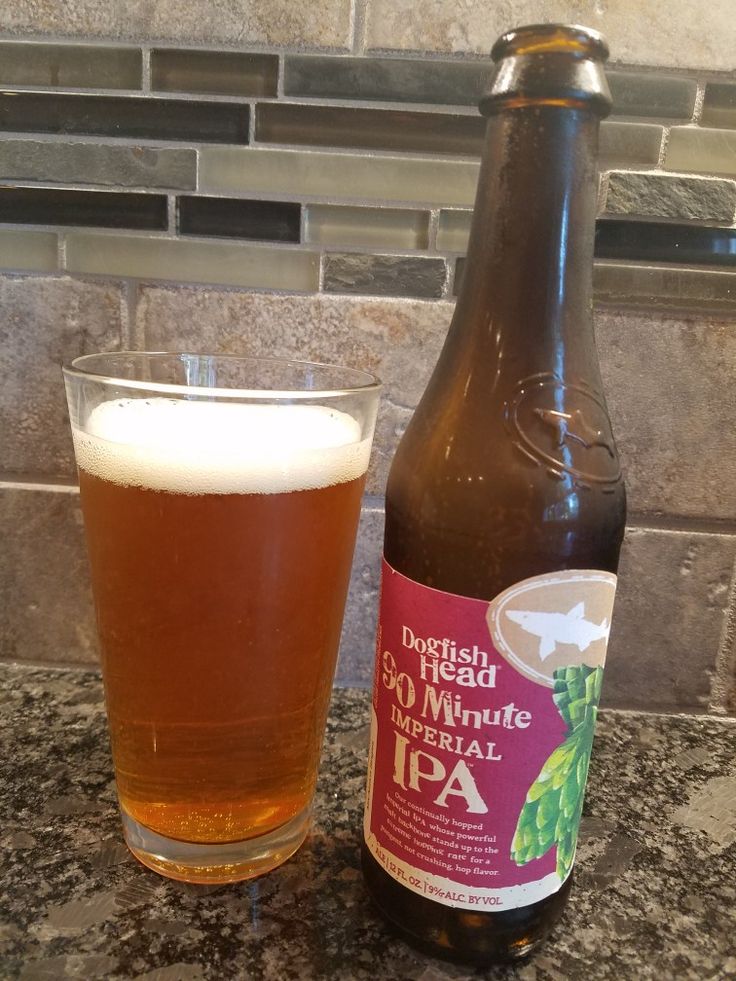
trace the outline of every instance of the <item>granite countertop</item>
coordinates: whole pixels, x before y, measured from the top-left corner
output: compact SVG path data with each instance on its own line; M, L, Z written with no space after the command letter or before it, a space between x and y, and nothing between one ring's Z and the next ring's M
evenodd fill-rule
M0 893L0 978L45 981L65 978L152 981L198 981L206 979L412 979L434 981L472 977L529 981L669 979L725 980L736 976L736 724L724 719L605 712L601 714L577 865L577 880L568 909L546 946L520 965L473 972L420 955L393 937L367 899L360 876L358 851L365 766L368 697L365 691L339 690L335 693L324 754L314 830L298 854L281 868L258 880L233 886L197 887L164 880L135 862L121 840L99 677L95 672L0 665L3 709L0 718L0 847L3 860Z

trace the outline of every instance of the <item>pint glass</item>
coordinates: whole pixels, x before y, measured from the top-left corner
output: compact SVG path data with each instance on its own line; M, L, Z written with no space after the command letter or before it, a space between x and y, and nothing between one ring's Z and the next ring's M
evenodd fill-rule
M351 369L296 362L183 354L129 352L83 356L64 369L98 624L110 735L124 832L129 848L143 863L165 875L190 882L235 882L270 870L291 856L307 834L380 387L374 376Z

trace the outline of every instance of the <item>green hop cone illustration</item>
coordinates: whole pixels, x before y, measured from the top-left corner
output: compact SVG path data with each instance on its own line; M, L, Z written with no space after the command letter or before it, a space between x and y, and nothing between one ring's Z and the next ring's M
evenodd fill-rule
M558 669L554 673L553 700L568 728L567 737L549 756L528 792L519 816L510 854L517 865L523 865L545 854L553 845L557 846L557 873L562 881L566 878L572 866L581 814L602 681L602 668L582 665Z

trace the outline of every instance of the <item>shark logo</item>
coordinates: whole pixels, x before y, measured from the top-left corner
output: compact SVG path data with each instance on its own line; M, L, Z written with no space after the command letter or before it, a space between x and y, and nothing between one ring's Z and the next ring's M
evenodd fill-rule
M567 440L574 440L585 448L590 449L597 446L604 448L612 459L616 455L610 439L603 428L590 424L581 410L577 409L571 412L564 412L547 408L536 408L534 412L544 424L555 430L555 442L557 447L562 447Z
M582 653L595 641L603 640L607 642L610 631L609 621L605 617L599 625L585 618L585 602L579 602L566 613L507 610L506 617L520 626L526 633L540 638L538 657L543 661L556 651L558 644L576 645Z
M566 382L553 373L540 373L519 381L505 408L505 424L517 449L530 459L557 475L568 474L582 485L618 483L621 474L606 406L601 393L583 383Z
M489 605L486 615L487 626L495 649L515 670L534 683L551 688L555 686L555 672L562 668L584 665L593 668L604 666L617 577L603 570L563 570L526 579L511 586L496 597Z

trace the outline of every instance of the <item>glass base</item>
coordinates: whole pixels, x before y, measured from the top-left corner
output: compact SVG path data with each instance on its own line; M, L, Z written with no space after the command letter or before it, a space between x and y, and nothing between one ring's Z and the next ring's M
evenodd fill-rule
M297 851L307 835L311 822L311 807L307 807L288 822L268 834L242 841L208 844L186 842L163 836L145 827L121 809L124 836L128 848L141 863L162 875L180 881L199 884L223 884L247 880L263 874L281 865Z

